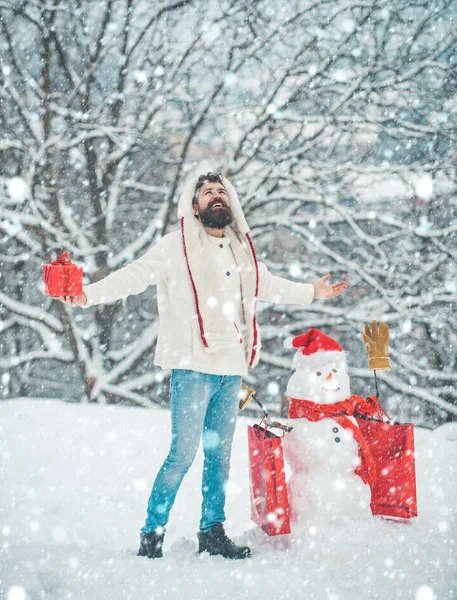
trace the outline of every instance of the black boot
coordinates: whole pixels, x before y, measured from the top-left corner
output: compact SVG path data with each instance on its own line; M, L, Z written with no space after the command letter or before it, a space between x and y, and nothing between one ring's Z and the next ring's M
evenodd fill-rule
M145 556L152 559L155 558L159 558L163 557L162 548L164 538L164 534L157 534L154 530L153 532L141 533L140 542L140 547L138 552L138 556Z
M198 553L208 552L211 555L220 555L226 558L235 559L242 559L251 556L251 552L249 547L236 546L226 535L222 523L217 523L207 532L201 532L197 533L199 545Z

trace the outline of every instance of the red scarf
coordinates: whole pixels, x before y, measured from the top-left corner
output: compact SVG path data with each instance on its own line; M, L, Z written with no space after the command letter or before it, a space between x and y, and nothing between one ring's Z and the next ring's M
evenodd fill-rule
M359 418L376 418L381 420L387 415L375 397L371 396L364 400L361 396L353 395L346 400L331 404L321 404L305 400L290 398L289 415L290 419L305 418L314 423L325 418L331 418L337 422L344 428L352 431L354 438L358 444L361 463L355 471L364 481L372 486L376 481L376 466L367 442L359 428L347 417L352 416Z

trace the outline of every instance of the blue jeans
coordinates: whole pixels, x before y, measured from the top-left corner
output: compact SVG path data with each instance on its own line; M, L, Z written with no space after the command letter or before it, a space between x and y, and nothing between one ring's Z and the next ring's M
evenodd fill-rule
M225 521L224 511L230 464L231 449L237 416L242 377L212 375L190 370L177 369L172 371L170 389L171 426L172 438L170 450L157 476L148 502L147 517L141 532L164 531L178 490L183 479L194 459L202 436L204 455L202 486L202 514L200 524L200 531L207 531L215 524Z

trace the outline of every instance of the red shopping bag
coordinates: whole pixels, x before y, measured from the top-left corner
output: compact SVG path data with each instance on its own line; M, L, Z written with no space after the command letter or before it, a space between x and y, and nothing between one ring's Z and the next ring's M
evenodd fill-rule
M357 419L358 424L373 456L375 462L377 475L375 483L371 487L371 509L373 514L393 517L410 518L417 515L416 477L415 468L414 439L414 429L412 424L402 424L372 420Z
M282 438L258 425L248 426L248 439L250 466L250 481L251 519L269 535L273 536L290 533L290 524L289 505L284 465L284 458L282 444Z
M82 268L72 263L70 258L67 252L63 252L57 259L50 264L43 265L43 275L45 286L44 293L49 296L53 297L64 296L77 296L82 295L82 282L83 272Z

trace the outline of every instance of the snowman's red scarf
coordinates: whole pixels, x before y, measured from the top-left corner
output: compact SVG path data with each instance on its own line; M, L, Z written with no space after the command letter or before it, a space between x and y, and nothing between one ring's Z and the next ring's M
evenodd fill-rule
M366 399L356 395L352 395L347 400L331 404L322 404L309 401L290 398L289 419L305 418L313 422L319 421L325 418L331 418L337 422L344 428L351 431L359 446L359 456L362 464L356 469L356 473L367 483L371 486L376 482L376 466L367 442L359 428L347 417L351 416L362 418L376 418L381 420L387 415L375 397L371 396Z

